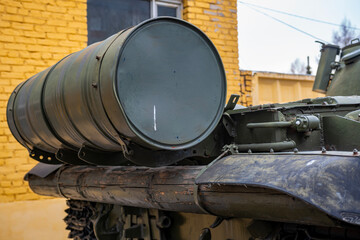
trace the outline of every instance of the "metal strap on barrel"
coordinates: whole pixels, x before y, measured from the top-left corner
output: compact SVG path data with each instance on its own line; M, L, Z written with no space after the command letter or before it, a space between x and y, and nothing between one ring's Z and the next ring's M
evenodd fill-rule
M230 152L230 149L227 149L222 153L215 159L201 170L198 174L195 179L194 188L194 199L195 203L205 214L214 215L215 215L208 211L201 203L199 193L199 185L196 184L196 180L210 167L215 164L218 160L224 157L224 156Z
M56 173L55 177L56 179L56 186L59 194L66 199L71 199L66 196L65 195L62 191L60 187L60 186L59 182L61 173L64 169L68 167L69 166L65 164L61 166Z
M109 43L108 44L105 49L96 56L96 59L98 59L97 70L96 68L97 73L96 80L98 84L100 80L100 74L103 58L103 57L109 49L114 42L126 31L132 27L130 27L125 29L116 34L118 35ZM130 154L129 153L126 142L122 139L117 130L112 123L109 118L108 120L113 129L116 134L113 134L113 136L120 145L123 153L124 157L127 158L126 156ZM107 114L103 105L106 116ZM101 100L102 106L103 104Z

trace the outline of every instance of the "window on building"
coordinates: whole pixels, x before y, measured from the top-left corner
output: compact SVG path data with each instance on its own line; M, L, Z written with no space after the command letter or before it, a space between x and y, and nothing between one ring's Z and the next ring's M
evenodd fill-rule
M180 1L166 0L160 1L152 0L152 17L163 16L170 16L174 17L181 18L181 13L182 5Z
M181 14L182 4L181 0L87 0L88 44L89 45L95 42L101 41L123 29L136 25L145 20L153 17L162 16L169 16L181 18Z

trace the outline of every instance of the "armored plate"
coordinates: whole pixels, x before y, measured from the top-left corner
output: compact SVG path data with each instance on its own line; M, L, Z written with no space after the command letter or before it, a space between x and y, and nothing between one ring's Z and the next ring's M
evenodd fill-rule
M360 180L360 156L346 156L340 152L338 155L330 155L310 153L311 154L244 154L234 155L221 159L207 169L196 181L197 184L222 184L239 185L260 187L278 190L308 203L329 215L335 218L351 224L360 225L360 190L359 186Z

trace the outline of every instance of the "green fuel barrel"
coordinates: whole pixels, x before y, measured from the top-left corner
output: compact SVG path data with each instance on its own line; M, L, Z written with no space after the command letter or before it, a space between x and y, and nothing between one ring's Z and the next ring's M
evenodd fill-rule
M122 31L101 42L95 43L80 51L69 55L53 66L41 72L19 85L11 95L7 109L7 118L9 127L17 140L31 151L35 149L49 153L57 153L59 149L77 151L85 146L100 152L120 152L130 143L152 150L179 150L194 146L206 138L214 129L222 116L226 95L226 80L223 65L217 50L207 36L196 27L184 21L173 18L163 17L149 20L131 28ZM57 161L49 159L53 164Z

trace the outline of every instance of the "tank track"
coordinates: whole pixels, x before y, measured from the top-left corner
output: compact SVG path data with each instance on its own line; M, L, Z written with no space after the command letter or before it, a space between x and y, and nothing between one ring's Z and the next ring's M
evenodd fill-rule
M90 202L86 201L71 200L67 200L67 204L69 208L64 211L68 214L64 219L64 221L67 225L66 229L70 231L68 238L76 240L95 240L97 239L94 232L93 224L91 218L96 210L95 207L95 203Z

